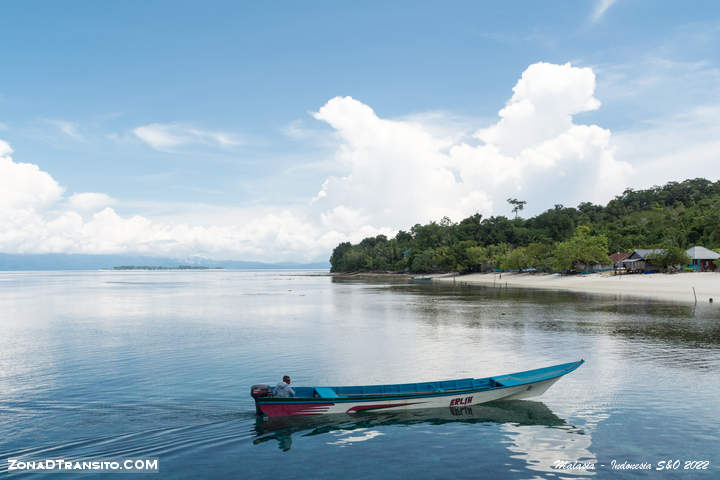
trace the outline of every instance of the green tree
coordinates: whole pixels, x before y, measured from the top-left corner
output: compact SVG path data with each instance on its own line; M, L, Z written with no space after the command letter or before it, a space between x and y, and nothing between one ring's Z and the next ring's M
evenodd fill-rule
M489 260L488 252L486 248L481 246L474 246L466 248L467 269L471 271L484 271Z
M604 206L584 202L574 208L557 205L534 217L525 219L518 216L526 202L512 198L507 200L516 208L514 220L499 215L486 218L477 213L454 224L448 217L423 225L417 224L408 231L399 231L393 239L380 235L366 238L354 245L344 241L333 250L330 260L332 272L369 270L373 269L401 271L481 271L500 266L507 268L570 269L579 263L591 263L611 251L630 251L637 248L657 248L670 246L682 249L695 245L701 245L711 249L720 249L720 181L713 182L703 179L693 179L640 190L628 189ZM607 240L607 248L602 252L602 237ZM577 225L588 225L579 232Z
M487 264L489 268L502 268L503 261L510 251L511 249L510 245L506 243L502 243L495 245L489 245L487 248L488 260Z
M518 212L523 210L525 205L528 203L526 201L522 201L515 198L508 198L507 201L509 204L513 206L512 210L515 214L515 218L519 217L518 216Z
M560 270L574 270L578 264L590 265L594 263L609 264L608 251L608 241L606 236L602 235L590 235L590 227L586 226L579 226L576 230L575 234L569 239L556 245L552 254L554 263L553 267Z
M433 249L426 249L415 256L412 262L411 266L411 270L415 272L429 273L435 271L434 261L435 253Z
M331 272L347 271L345 255L353 248L350 242L346 242L341 243L334 249L330 258Z
M451 247L443 245L435 249L432 259L433 270L447 272L456 270L457 263Z
M526 247L519 247L510 251L500 258L500 267L504 270L518 270L527 267L528 262L527 255L527 251Z
M536 243L532 243L526 247L526 251L527 263L525 267L531 267L540 270L552 270L552 261L549 259L552 252L552 246L548 244Z
M468 249L478 245L473 240L464 240L462 241L458 241L451 245L450 249L454 264L452 270L459 272L469 271L470 267L470 260L468 256Z
M691 260L684 250L676 246L672 246L664 249L664 252L648 256L648 260L650 260L652 264L657 266L664 272L671 271L683 265L687 265L691 263Z

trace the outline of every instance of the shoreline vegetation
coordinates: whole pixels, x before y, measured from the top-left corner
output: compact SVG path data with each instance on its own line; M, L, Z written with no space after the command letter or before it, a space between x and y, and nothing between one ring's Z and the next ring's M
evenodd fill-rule
M716 251L720 249L720 182L697 178L641 190L627 189L604 206L583 201L576 208L559 205L528 219L519 216L527 202L513 198L507 199L516 217L494 216L487 218L477 213L456 223L447 218L424 225L416 224L408 231L401 230L392 239L382 235L366 238L357 244L342 242L333 250L330 260L332 274L379 275L385 272L412 277L432 277L440 281L459 281L467 283L492 284L501 275L508 286L555 289L693 302L720 296L720 274L700 272L646 275L614 275L606 272L613 269L612 253L628 254L638 249L659 249L648 260L647 270L669 272L695 269L684 250L697 245ZM707 268L720 267L720 259L716 261Z

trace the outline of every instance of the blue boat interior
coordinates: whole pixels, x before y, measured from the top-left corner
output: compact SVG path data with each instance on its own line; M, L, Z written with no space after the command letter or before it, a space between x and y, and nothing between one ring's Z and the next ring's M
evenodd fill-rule
M580 361L527 371L478 379L468 378L453 380L399 384L352 386L333 386L293 387L297 398L342 398L370 396L417 394L421 393L432 394L450 392L475 391L496 388L514 386L546 380L564 375L578 368L584 361Z

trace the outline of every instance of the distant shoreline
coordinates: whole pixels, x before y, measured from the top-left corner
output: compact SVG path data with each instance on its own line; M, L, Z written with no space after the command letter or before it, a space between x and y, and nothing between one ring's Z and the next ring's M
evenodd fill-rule
M640 298L679 303L695 303L695 297L698 303L720 302L720 273L710 272L687 272L668 274L663 273L614 275L610 272L590 274L567 275L543 273L526 273L504 272L461 274L447 273L437 274L416 274L385 272L355 272L351 273L328 273L329 276L345 279L390 279L407 280L420 277L430 279L434 282L484 286L523 288L594 294L624 298Z
M458 284L494 286L555 290L633 298L641 298L682 303L694 303L697 296L697 303L720 302L720 273L708 272L697 273L691 272L670 274L648 274L614 275L610 273L579 275L543 274L535 273L480 273L452 276L439 276L432 279L436 282L454 282Z
M123 271L126 270L222 270L223 267L194 266L186 265L180 265L178 266L116 266L111 269L114 270L119 270Z

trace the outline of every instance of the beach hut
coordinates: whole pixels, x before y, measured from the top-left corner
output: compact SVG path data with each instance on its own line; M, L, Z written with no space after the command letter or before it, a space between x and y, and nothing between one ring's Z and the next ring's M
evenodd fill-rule
M710 250L702 246L694 246L685 251L686 253L691 260L691 265L698 271L715 271L717 267L715 266L714 261L720 258L720 254Z
M651 258L656 255L661 255L665 253L665 249L636 249L628 257L621 262L624 267L630 272L638 272L657 271L660 269L652 264Z
M619 264L624 260L629 257L630 254L625 252L617 252L615 253L614 253L609 256L610 258L613 262L613 264Z
M610 255L609 257L613 263L613 268L616 273L623 271L626 267L622 262L629 257L630 254L625 252L617 252Z

